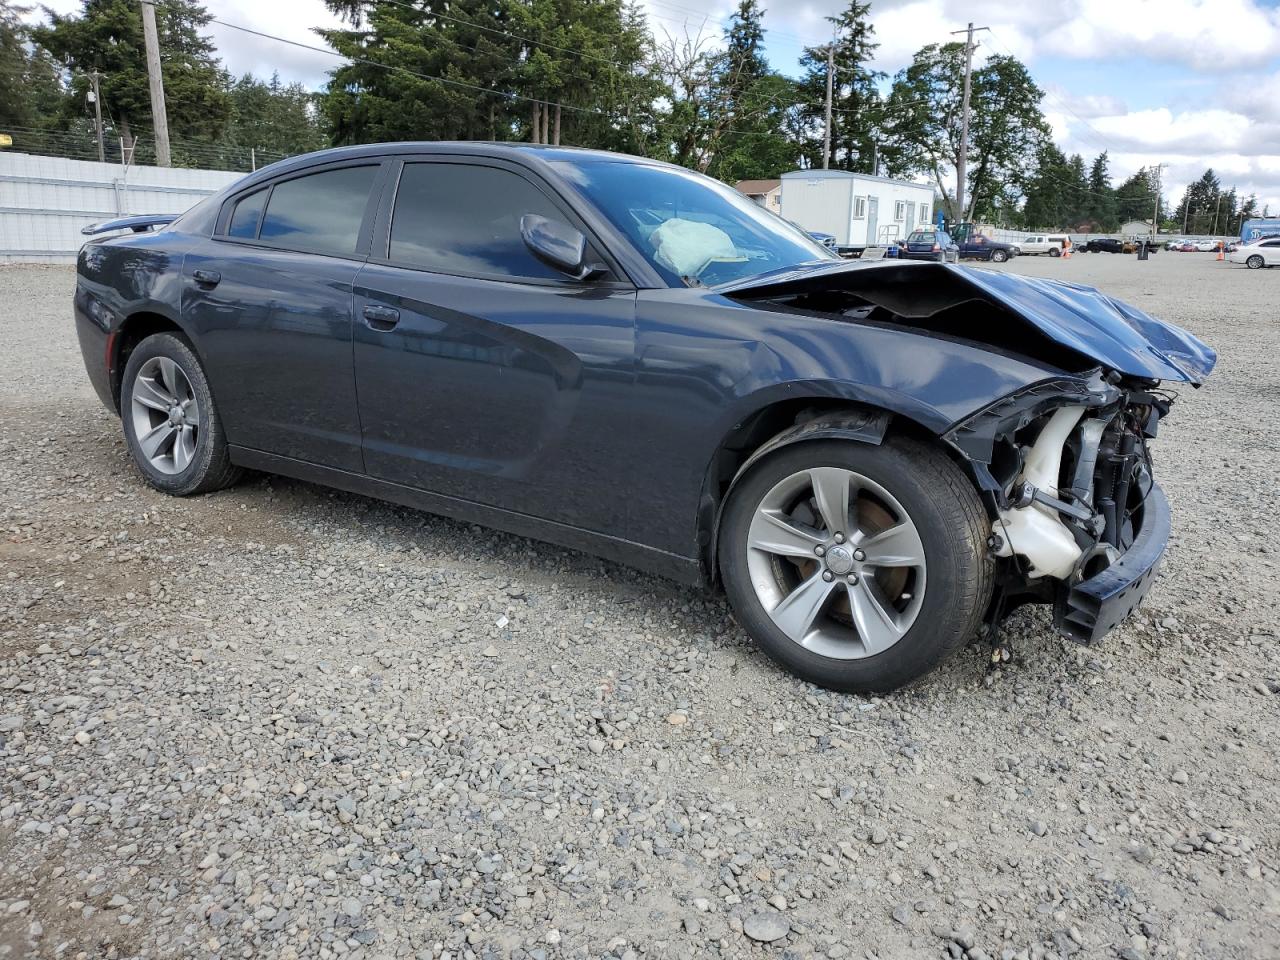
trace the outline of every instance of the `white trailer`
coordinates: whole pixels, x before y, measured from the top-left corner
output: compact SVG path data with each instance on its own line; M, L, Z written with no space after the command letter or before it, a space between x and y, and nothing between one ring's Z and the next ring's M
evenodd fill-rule
M867 246L887 246L905 238L916 226L929 226L933 217L934 192L932 186L842 170L799 170L781 174L781 215L808 231L826 233L836 237L836 247L843 253L859 256Z

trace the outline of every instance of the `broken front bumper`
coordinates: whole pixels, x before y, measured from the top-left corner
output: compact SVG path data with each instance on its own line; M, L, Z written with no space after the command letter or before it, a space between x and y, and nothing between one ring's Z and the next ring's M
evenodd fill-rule
M1163 557L1171 529L1171 514L1168 502L1160 487L1153 483L1143 505L1141 523L1130 548L1104 571L1071 587L1055 607L1055 625L1069 638L1085 644L1096 642L1132 613L1139 606L1155 579Z

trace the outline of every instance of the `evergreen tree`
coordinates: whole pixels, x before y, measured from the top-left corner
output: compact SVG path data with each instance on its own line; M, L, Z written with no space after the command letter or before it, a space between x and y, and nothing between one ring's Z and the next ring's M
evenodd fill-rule
M1120 221L1117 215L1114 193L1110 180L1108 168L1108 154L1104 150L1094 161L1090 169L1087 200L1088 219L1095 225L1094 229L1098 232L1112 232L1119 226Z
M151 108L140 7L136 0L83 0L79 15L61 15L48 10L49 24L32 28L31 39L47 50L70 75L70 95L63 104L70 118L82 118L90 71L100 70L103 113L112 137L149 137L151 130ZM203 6L193 0L158 0L155 5L168 121L176 160L182 160L182 139L212 143L222 134L231 108L224 75L211 40L202 32L211 18ZM151 149L143 149L138 159L148 156Z
M1174 219L1177 224L1176 229L1190 235L1207 235L1213 230L1215 214L1221 216L1220 200L1222 191L1218 178L1210 167L1197 181L1188 185L1180 202L1174 212Z
M710 148L704 152L706 172L730 183L747 178L770 178L798 164L798 152L791 136L797 93L794 82L773 72L764 55L763 12L754 0L741 0L725 32L725 50L713 60L712 92L715 117L709 128Z
M267 83L246 74L230 87L232 110L224 140L227 145L259 151L261 163L319 149L325 146L325 139L316 119L313 95L299 83L283 84L277 72Z
M57 66L42 49L29 45L29 31L21 19L32 8L15 6L6 0L0 0L0 132L12 132L15 127L30 130L48 130L65 126L62 111L63 92Z
M885 75L869 68L879 44L874 39L874 27L870 20L870 3L865 0L851 0L841 15L827 18L835 28L833 58L834 73L832 102L831 167L874 174L876 142L881 122L882 106L876 83ZM802 117L811 132L803 146L809 166L821 167L824 137L827 58L826 47L805 48L800 63L806 72L800 82Z

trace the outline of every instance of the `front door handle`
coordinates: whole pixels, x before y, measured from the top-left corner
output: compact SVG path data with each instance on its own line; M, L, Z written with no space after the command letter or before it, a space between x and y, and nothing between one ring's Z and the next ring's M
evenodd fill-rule
M392 307L372 305L366 305L363 309L363 316L367 326L376 331L385 332L394 329L400 319L399 311Z
M195 269L192 275L197 284L210 288L216 286L221 280L220 272L201 269Z

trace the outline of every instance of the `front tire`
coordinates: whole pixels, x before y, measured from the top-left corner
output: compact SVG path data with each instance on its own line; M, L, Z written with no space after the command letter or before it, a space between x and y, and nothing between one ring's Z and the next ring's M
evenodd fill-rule
M1246 266L1250 269L1261 269L1265 264L1264 258L1261 255L1255 254L1248 257L1246 261Z
M888 691L909 683L928 673L975 632L991 595L994 565L985 545L989 524L973 484L945 454L932 446L896 437L877 447L850 441L801 441L763 457L736 485L725 511L719 543L719 567L729 601L740 624L767 655L805 680L835 690L853 692Z
M1005 251L997 250L992 252L991 257L992 261L998 263L1005 263L1008 259L1008 255Z
M123 376L120 407L125 439L132 457L148 483L160 491L182 497L227 487L239 479L242 470L231 463L225 435L200 361L184 336L161 332L145 338L130 354Z

